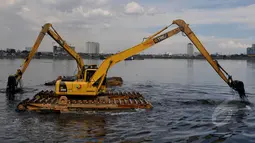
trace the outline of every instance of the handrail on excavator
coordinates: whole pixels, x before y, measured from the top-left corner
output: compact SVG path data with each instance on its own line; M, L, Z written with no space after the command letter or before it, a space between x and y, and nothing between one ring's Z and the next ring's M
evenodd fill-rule
M98 88L98 90L100 90L100 86L103 81L103 80L106 75L109 68L110 68L117 63L123 60L148 48L172 36L181 32L185 33L185 34L192 42L209 63L218 74L230 87L238 92L240 97L242 98L246 96L245 94L244 85L242 81L234 80L232 78L220 65L217 61L212 58L199 40L194 33L189 27L189 25L185 23L185 21L181 19L178 19L173 21L171 25L165 27L151 36L141 43L137 45L119 53L111 56L104 60L98 69L95 73L90 80L90 84L91 86L95 86L95 83L100 83L96 85ZM173 24L177 25L178 27L172 30L167 32L160 35L159 34L161 33Z

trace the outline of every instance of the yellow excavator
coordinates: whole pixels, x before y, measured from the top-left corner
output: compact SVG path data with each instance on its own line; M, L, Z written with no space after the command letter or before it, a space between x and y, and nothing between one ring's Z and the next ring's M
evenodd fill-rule
M150 36L146 40L139 44L135 46L116 54L109 57L103 61L99 67L95 66L88 68L84 69L82 77L74 81L69 81L57 80L55 87L55 91L42 91L37 94L31 99L28 98L19 103L17 107L17 111L23 111L27 110L32 111L48 111L65 112L85 110L113 109L118 109L122 110L127 109L151 109L152 107L151 103L146 100L140 93L136 92L112 92L108 91L105 87L105 80L109 69L116 64L124 60L129 57L149 48L178 33L183 32L193 43L196 47L209 63L218 74L230 87L238 92L240 97L243 98L247 95L245 95L244 85L242 81L234 80L232 78L220 65L217 61L212 59L212 58L199 40L194 33L184 21L179 19L173 21L171 25L167 26L161 30ZM178 27L170 31L160 34L165 30L173 24L177 25Z
M54 39L64 50L76 60L78 71L76 75L72 77L68 77L64 79L63 78L62 76L59 76L58 79L66 80L70 80L71 81L75 79L84 79L84 73L85 69L89 68L96 65L84 65L83 59L82 59L78 53L76 53L74 49L70 48L70 47L61 37L53 27L52 24L48 23L46 23L43 27L33 46L33 47L28 55L25 59L23 63L17 71L15 75L10 75L8 78L6 91L8 92L6 93L11 93L13 94L19 91L20 91L18 87L19 84L21 79L29 64L36 52L41 42L46 34L50 35L50 37ZM110 83L110 86L118 85L122 84L122 79L119 77L111 77L108 83Z

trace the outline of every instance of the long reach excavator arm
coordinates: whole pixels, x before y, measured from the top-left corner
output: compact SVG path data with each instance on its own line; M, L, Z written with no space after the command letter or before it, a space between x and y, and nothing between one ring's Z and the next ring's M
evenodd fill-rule
M206 59L213 68L224 81L232 88L238 92L241 98L245 96L245 92L244 85L242 81L234 80L233 81L232 76L227 73L220 65L217 61L218 60L213 60L211 56L209 55L208 51L204 48L203 44L202 44L194 33L189 27L189 25L185 23L185 21L178 19L179 20L174 20L173 23L174 24L178 25L181 29L197 48L200 52Z
M131 48L111 56L104 60L100 66L96 71L91 78L89 82L90 86L95 86L95 82L98 90L100 90L102 84L104 79L106 76L108 69L117 63L129 57L149 48L150 47L172 36L181 32L185 33L186 35L192 42L213 68L224 81L232 88L238 92L240 97L244 97L245 93L244 86L242 81L234 80L232 78L219 64L217 61L212 59L212 58L199 40L194 33L189 27L189 25L185 23L186 22L180 19L178 19L173 21L171 25L168 26L159 31L148 38L143 42ZM178 26L178 27L172 30L167 32L160 35L159 34L163 32L165 30L173 24L174 24Z
M77 53L71 48L69 46L61 37L57 32L52 26L52 24L48 23L46 23L42 28L42 29L35 42L29 54L25 59L23 63L19 69L17 71L15 75L13 75L9 76L7 85L7 89L9 89L9 91L15 91L15 89L22 76L26 70L29 64L36 52L41 42L46 34L50 35L65 51L75 59L77 63L78 71L77 75L76 75L78 79L83 78L83 73L84 63L82 59L78 53Z

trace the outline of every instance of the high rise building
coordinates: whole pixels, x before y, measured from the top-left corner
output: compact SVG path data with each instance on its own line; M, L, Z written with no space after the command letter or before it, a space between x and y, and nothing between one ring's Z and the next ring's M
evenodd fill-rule
M188 43L187 46L187 55L191 57L192 55L193 57L193 50L194 52L193 48L193 44L192 43Z
M252 44L252 47L248 47L247 50L247 55L250 56L255 56L255 44Z
M100 52L100 46L98 42L86 42L86 51L85 49L86 53L93 54L99 54Z
M32 50L32 47L25 47L25 50L29 52Z
M65 50L65 49L60 46L54 45L53 48L53 56L62 55L68 55L68 54ZM75 47L74 46L70 46L70 49L71 47L74 51L75 49Z

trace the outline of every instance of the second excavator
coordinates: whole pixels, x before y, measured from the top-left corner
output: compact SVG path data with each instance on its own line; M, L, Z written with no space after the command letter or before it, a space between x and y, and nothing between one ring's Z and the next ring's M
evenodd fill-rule
M65 78L61 76L58 78L63 80L61 81L71 81L77 79L83 79L85 69L90 68L96 65L85 65L82 58L81 57L77 52L68 45L66 41L62 39L62 38L53 27L51 23L46 23L43 27L33 46L33 47L25 59L23 63L17 71L15 75L10 75L8 78L6 91L11 95L15 93L21 89L22 88L18 88L18 84L19 86L21 81L22 77L36 52L44 37L47 34L61 46L68 54L72 56L72 58L76 60L78 72L75 76L69 76ZM107 85L110 86L117 86L121 85L123 81L121 77L109 77L111 78L107 78ZM52 81L52 84L55 84L55 81Z
M95 66L88 68L86 68L82 74L82 78L73 81L69 81L57 80L55 87L55 91L42 91L37 94L31 99L26 99L19 103L17 107L17 111L23 111L27 110L34 111L47 111L66 112L84 110L114 109L118 109L122 110L127 109L136 109L140 108L145 109L149 109L153 107L140 93L132 91L130 92L122 92L116 93L107 91L105 84L107 74L110 68L119 62L123 61L127 58L151 47L176 34L183 32L189 38L204 57L218 74L230 87L238 92L241 98L245 97L244 85L242 81L233 80L231 75L228 74L220 65L217 61L212 59L212 58L202 44L198 39L194 33L184 21L180 19L172 21L172 24L166 27L152 35L147 38L141 43L133 47L118 53L109 57L103 61L99 67ZM160 34L165 30L173 24L177 25L178 27L170 31Z

